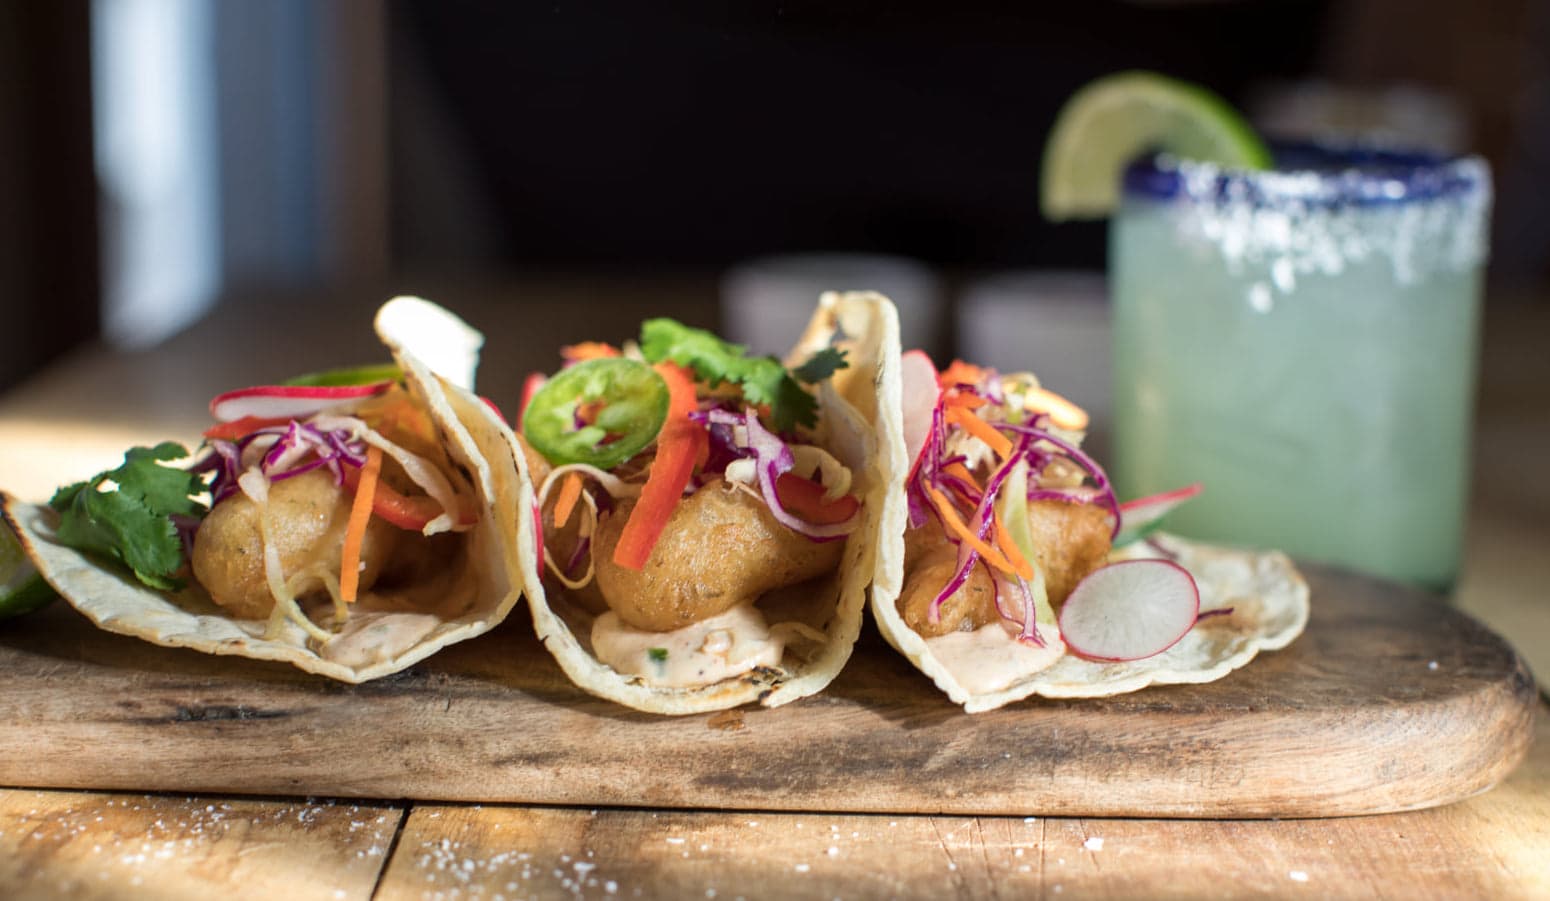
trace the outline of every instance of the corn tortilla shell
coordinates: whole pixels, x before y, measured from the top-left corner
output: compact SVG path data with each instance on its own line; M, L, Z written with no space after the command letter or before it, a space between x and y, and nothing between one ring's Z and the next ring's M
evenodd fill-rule
M408 610L403 597L362 598L336 640L368 641L381 633L394 636L387 651L370 659L342 661L321 654L297 625L287 622L277 636L265 639L266 620L234 620L194 585L178 593L161 593L139 583L126 569L91 558L53 540L58 515L45 505L34 505L0 494L5 516L41 574L69 603L103 629L169 647L288 663L308 672L354 684L398 672L449 644L479 635L497 625L516 605L521 587L516 551L517 530L503 501L523 490L503 422L471 392L436 374L413 352L416 330L432 322L442 326L441 335L458 334L478 345L479 335L446 310L415 298L396 298L378 311L377 330L403 371L410 393L425 406L452 460L470 482L480 507L480 522L465 533L465 564L418 591L421 601L434 597L433 604ZM465 345L461 364L450 365L452 379L469 381L473 367Z
M841 565L831 579L808 584L810 608L825 611L824 642L806 660L788 650L779 668L766 668L704 686L684 688L653 686L636 676L620 673L597 659L590 648L591 615L566 599L563 591L551 594L541 579L542 563L533 540L518 541L526 596L537 634L572 681L586 692L645 712L680 715L720 710L754 702L773 708L823 690L848 661L863 622L868 586L886 574L878 541L886 522L903 521L901 450L879 445L873 425L881 409L890 405L878 394L883 385L898 386L898 376L883 369L898 366L898 324L895 309L887 299L873 292L831 293L823 295L806 331L787 359L793 365L836 342L847 349L849 366L818 386L820 414L816 440L850 468L862 503L862 523L846 540ZM524 457L519 447L514 455L524 479L518 525L531 530L537 508Z

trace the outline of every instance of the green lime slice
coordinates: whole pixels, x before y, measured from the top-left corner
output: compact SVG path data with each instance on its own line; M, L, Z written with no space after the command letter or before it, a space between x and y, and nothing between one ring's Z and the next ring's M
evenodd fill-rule
M22 550L20 544L8 526L0 521L0 619L23 614L39 609L55 599L56 594L37 572Z
M283 384L291 386L332 387L363 385L386 381L393 381L402 377L402 370L394 363L383 363L333 369L301 375L287 380Z
M1063 106L1046 143L1041 176L1041 205L1044 216L1053 221L1107 216L1117 207L1124 167L1146 151L1163 151L1179 157L1211 162L1232 168L1263 169L1271 165L1270 151L1244 118L1222 98L1202 87L1150 72L1128 71L1103 77L1081 88Z

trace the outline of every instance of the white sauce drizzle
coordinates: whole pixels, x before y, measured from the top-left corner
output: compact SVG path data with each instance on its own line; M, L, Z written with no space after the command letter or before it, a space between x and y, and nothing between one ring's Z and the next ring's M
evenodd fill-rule
M784 652L784 640L773 634L761 613L751 604L742 604L718 615L670 632L651 632L631 627L610 610L596 619L590 639L597 659L621 673L637 676L650 685L681 688L708 685L747 673L758 667L778 667Z
M925 639L933 655L966 691L976 695L1001 691L1021 680L1053 665L1064 653L1065 647L1054 628L1046 626L1039 630L1045 644L1041 647L1016 641L1017 628L997 622L979 628L971 632L956 632Z

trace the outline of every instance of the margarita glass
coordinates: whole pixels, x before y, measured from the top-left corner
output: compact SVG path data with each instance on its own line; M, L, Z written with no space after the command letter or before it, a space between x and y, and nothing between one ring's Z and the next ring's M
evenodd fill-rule
M1201 481L1206 491L1171 515L1169 528L1203 540L1281 548L1299 557L1347 566L1447 591L1458 574L1466 495L1479 308L1491 199L1489 168L1478 158L1445 159L1418 153L1297 145L1277 148L1275 170L1245 171L1158 156L1129 166L1110 232L1114 335L1115 439L1112 473L1122 496L1137 497Z

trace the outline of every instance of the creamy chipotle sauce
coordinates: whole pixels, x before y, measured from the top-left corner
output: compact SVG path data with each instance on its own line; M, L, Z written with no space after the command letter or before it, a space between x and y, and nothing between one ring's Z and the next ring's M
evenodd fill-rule
M973 694L991 693L1006 689L1021 679L1039 672L1054 664L1064 653L1065 647L1053 626L1041 626L1040 635L1044 642L1042 647L1016 641L1017 630L997 621L970 632L960 631L926 639L927 644L936 658L965 690Z
M691 687L707 685L746 673L758 667L778 667L784 651L784 639L772 635L763 616L749 603L710 618L670 632L643 631L630 626L611 611L599 616L592 627L591 640L596 658L619 672L640 677L649 684L667 687Z

